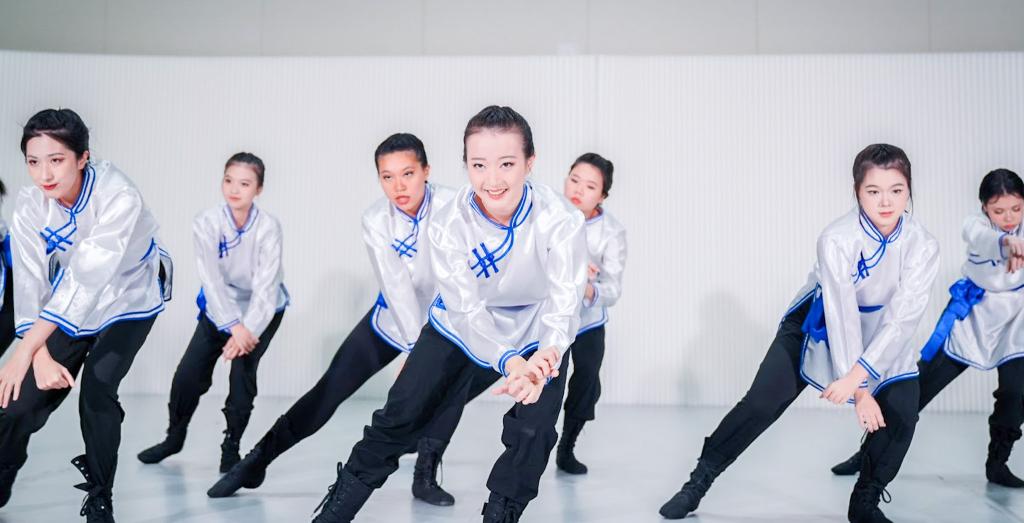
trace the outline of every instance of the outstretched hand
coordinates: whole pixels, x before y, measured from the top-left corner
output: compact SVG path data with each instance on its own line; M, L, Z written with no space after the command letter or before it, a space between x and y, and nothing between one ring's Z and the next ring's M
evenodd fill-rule
M507 377L504 382L491 392L495 395L509 395L517 402L527 405L537 402L547 381L543 369L550 366L546 356L539 356L535 353L529 362L520 356L510 358L505 367Z
M872 433L886 426L880 407L875 399L869 394L861 394L856 399L855 410L857 415L859 427Z

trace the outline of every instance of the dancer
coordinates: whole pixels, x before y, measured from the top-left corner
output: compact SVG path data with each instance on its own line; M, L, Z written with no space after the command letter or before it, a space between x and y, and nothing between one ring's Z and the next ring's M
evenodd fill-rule
M265 167L261 159L251 153L241 152L230 157L226 163L221 183L221 190L226 203L200 213L193 222L193 234L201 287L196 301L199 308L198 322L190 342L174 374L168 406L169 422L165 440L139 453L137 459L146 464L157 463L182 450L188 425L202 395L209 390L215 365L220 356L231 363L229 392L222 410L227 424L221 448L220 472L226 472L239 461L240 440L249 420L257 392L257 369L282 320L289 298L283 282L283 237L281 225L276 218L254 203L264 189Z
M509 394L518 402L505 414L502 438L506 450L497 459L487 483L491 495L483 510L483 522L516 522L529 501L537 496L538 483L556 439L555 424L562 403L568 359L563 357L579 328L579 311L586 279L584 216L553 189L526 181L535 159L531 128L525 119L509 107L489 106L468 121L464 135L464 158L470 181L434 219L428 230L432 266L441 292L429 310L430 324L424 327L405 366L389 392L385 406L377 411L345 464L338 463L338 478L319 507L316 523L350 522L371 494L397 469L399 455L422 434L441 406L453 396L464 401L476 373L485 367L501 373L507 379L495 392Z
M588 267L588 279L581 311L581 326L570 351L573 363L573 372L569 380L564 410L563 428L556 452L556 464L559 469L570 474L587 474L587 467L575 458L574 445L585 423L595 418L595 408L601 392L599 373L605 350L605 324L608 320L607 308L614 305L621 295L621 282L627 254L626 233L622 224L604 208L603 203L608 196L612 184L614 168L612 162L595 153L582 154L573 164L564 184L564 194L586 217L586 231L589 260Z
M1024 205L1024 182L1013 171L998 169L987 174L982 181L979 192L981 211L966 218L963 227L963 238L967 244L967 258L962 269L964 277L950 287L951 300L921 354L919 411L970 366L983 370L997 369L998 379L993 410L989 420L990 439L985 467L987 481L1010 488L1024 488L1024 482L1009 470L1007 463L1015 442L1021 438L1021 426L1024 420L1024 287L1024 233L1020 224ZM861 469L862 453L858 451L848 460L831 468L836 475L854 475Z
M2 241L0 245L0 288L3 288L0 292L0 357L4 354L16 337L14 318L13 281L11 242L8 224L0 217L0 237ZM0 180L0 198L6 197L7 192L6 185Z
M859 152L853 164L854 190L859 206L827 226L817 241L817 262L794 303L789 308L748 392L705 441L699 461L681 490L661 508L660 513L668 519L680 519L694 511L715 478L786 410L808 383L822 391L821 397L839 405L853 400L860 425L870 433L861 448L866 457L850 499L847 518L852 522L889 522L877 505L886 485L895 478L911 442L917 420L918 386L915 350L908 345L927 304L929 291L940 265L937 241L906 211L911 194L911 163L903 151L895 146L876 143Z
M113 522L112 490L124 413L118 401L118 388L170 294L171 265L157 238L158 225L133 182L110 162L91 159L87 126L74 111L46 109L33 116L24 127L21 146L34 185L20 190L12 224L16 322L21 341L0 372L0 505L8 501L16 473L25 462L30 435L39 430L76 384L80 388L79 407L85 454L71 460L86 479L76 487L88 492L80 513L89 522Z
M363 236L380 288L376 302L343 342L320 380L281 417L239 464L234 467L208 490L208 495L215 498L229 496L241 488L257 488L262 484L268 465L294 445L318 431L350 395L402 353L409 352L427 319L427 310L437 293L437 282L430 267L430 242L424 237L438 210L451 201L454 191L446 187L429 183L430 168L423 143L413 134L399 133L389 137L378 146L374 154L377 178L385 195L365 211L362 218ZM436 482L437 470L444 451L457 425L465 400L446 406L412 449L418 452L412 488L413 496L433 505L450 506L456 500ZM471 385L473 397L494 381L495 373L488 373Z

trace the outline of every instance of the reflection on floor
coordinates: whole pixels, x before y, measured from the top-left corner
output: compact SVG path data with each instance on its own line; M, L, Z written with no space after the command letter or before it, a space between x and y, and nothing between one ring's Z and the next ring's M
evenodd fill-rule
M226 499L209 500L204 493L216 478L223 421L217 409L224 398L204 397L183 452L158 465L141 465L134 454L161 438L166 424L165 399L151 395L122 398L127 412L114 500L118 523L196 522L306 522L335 476L335 462L345 459L378 402L354 401L344 404L327 427L274 462L263 486ZM683 483L706 436L724 413L724 409L707 409L600 405L596 422L587 425L578 445L578 457L590 467L589 475L574 478L555 471L552 462L541 483L540 497L525 511L523 522L658 522L657 510ZM721 477L690 521L707 523L802 522L843 522L853 478L833 478L827 467L849 456L860 438L852 414L838 411L792 410ZM1024 522L1024 493L987 485L983 471L987 439L986 415L924 414L902 475L888 488L894 500L882 509L898 522ZM414 456L403 457L400 470L369 501L357 521L383 523L477 521L487 493L484 485L492 463L501 449L499 439L503 403L470 404L443 464L443 486L458 498L455 507L437 508L413 500L409 492ZM77 522L82 492L71 487L81 479L68 461L82 451L75 397L71 397L32 441L29 461L19 475L11 502L0 510L0 523ZM260 398L242 449L250 447L291 402L280 398ZM1024 474L1023 450L1011 459L1011 469Z

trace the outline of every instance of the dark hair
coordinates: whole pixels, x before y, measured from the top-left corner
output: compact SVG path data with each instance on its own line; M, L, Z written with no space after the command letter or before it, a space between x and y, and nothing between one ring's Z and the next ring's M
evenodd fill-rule
M613 181L613 175L614 167L613 163L600 155L600 154L589 152L578 157L571 166L570 171L578 165L582 163L588 164L599 170L602 175L602 196L607 198Z
M1015 172L1002 168L990 171L983 179L980 185L979 192L979 199L983 205L988 203L991 199L1010 194L1014 194L1024 199L1024 182Z
M491 105L483 109L469 120L466 126L464 134L464 143L463 162L467 161L465 144L468 137L485 129L498 129L506 132L514 130L520 134L523 140L523 151L526 158L534 157L535 152L532 131L526 119L510 107Z
M908 193L912 197L911 163L904 151L900 148L889 144L872 144L863 149L856 157L853 166L853 174L855 194L858 193L866 174L870 169L875 168L886 170L893 169L898 171L905 177L908 188Z
M33 115L23 127L23 135L21 141L21 151L25 156L28 141L33 138L45 135L59 142L71 150L80 158L89 148L89 131L82 119L72 109L45 109Z
M248 152L239 152L229 158L225 165L225 171L231 166L237 164L242 164L251 168L256 174L258 183L258 187L264 186L265 168L263 161L257 156Z
M378 145L374 153L374 157L375 167L379 169L379 159L383 156L391 153L407 151L414 153L418 162L424 168L429 165L423 142L419 138L412 134L408 133L397 133L391 135Z
M61 109L45 109L32 116L24 126L20 147L24 157L27 153L27 143L33 138L45 135L57 141L75 153L76 158L81 158L89 149L89 131L80 116L71 109L65 108ZM6 194L6 188L0 181L0 195Z

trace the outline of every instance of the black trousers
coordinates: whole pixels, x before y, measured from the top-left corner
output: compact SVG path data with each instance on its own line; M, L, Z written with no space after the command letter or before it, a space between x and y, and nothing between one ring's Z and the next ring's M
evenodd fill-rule
M276 425L264 436L265 452L269 462L302 440L312 435L325 425L340 405L374 375L394 360L401 353L374 333L371 327L371 320L374 310L372 307L346 338L336 352L328 368L316 384L293 404L283 416L287 423L287 432ZM447 444L457 428L465 403L480 394L501 376L493 371L489 373L478 373L471 384L468 397L442 405L433 421L427 427L422 436L442 441Z
M77 385L80 391L79 407L86 459L92 482L100 492L110 492L113 484L124 413L118 399L118 386L129 370L137 353L145 341L155 320L151 319L124 321L113 324L94 336L73 338L58 329L48 338L46 345L52 357L76 376ZM18 469L26 462L29 437L42 428L50 415L69 394L70 388L42 391L36 387L33 370L29 369L22 385L19 399L0 411L0 466L12 466Z
M230 335L217 330L215 325L204 316L198 322L190 342L174 374L168 407L172 426L178 423L188 423L198 406L200 397L208 391L212 384L213 370L225 344L230 339ZM236 438L240 438L249 420L257 392L257 372L260 360L267 350L281 322L284 312L277 312L260 337L260 341L251 353L231 360L229 379L229 393L225 403L224 411L230 435Z
M995 399L993 411L989 418L989 426L1002 428L1019 435L1021 425L1024 424L1024 358L1016 358L1004 363L997 368L998 376L998 385L993 394ZM939 351L930 362L919 361L921 394L919 409L921 410L948 385L969 367L951 358L943 351Z
M603 325L578 335L570 348L573 365L573 371L568 383L568 388L564 408L566 417L582 421L589 421L595 419L595 408L601 393L601 386L599 374L605 350L605 329Z
M714 466L725 467L738 457L757 437L776 421L807 385L800 375L800 359L804 334L800 329L810 306L809 302L786 317L759 368L748 392L725 417L706 442L702 459L708 459ZM872 465L871 479L887 485L896 475L910 445L918 417L919 390L917 379L891 383L875 396L887 425L865 439L862 449Z
M13 286L12 271L10 267L7 267L4 282L4 290L3 294L4 298L3 305L0 309L0 358L4 354L16 337L14 319Z
M458 348L428 324L423 330L402 372L390 390L385 406L373 414L372 423L364 429L364 438L353 447L345 468L368 486L379 488L398 467L398 457L421 435L437 414L440 405L464 402L475 379L493 379L494 370L477 366ZM539 481L558 436L554 427L562 402L568 358L563 358L560 375L548 383L538 402L530 405L515 404L504 416L501 440L506 449L496 460L487 483L489 490L525 504L537 496Z

